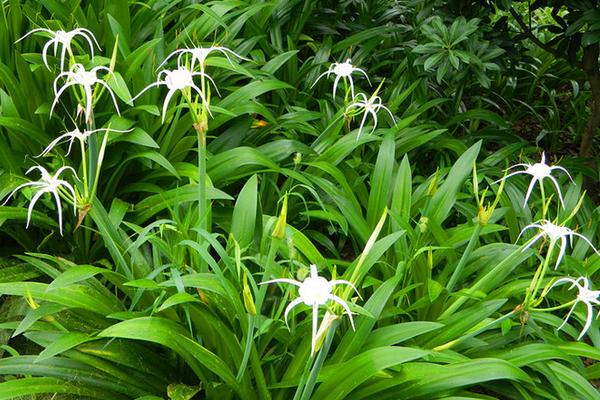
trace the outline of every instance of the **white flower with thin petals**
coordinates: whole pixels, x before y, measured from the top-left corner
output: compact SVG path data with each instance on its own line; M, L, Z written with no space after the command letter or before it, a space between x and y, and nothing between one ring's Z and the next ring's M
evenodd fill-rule
M58 75L54 82L54 89L55 97L49 113L52 114L54 108L63 92L69 87L75 85L79 85L83 86L85 94L85 115L86 121L90 121L93 102L93 91L92 87L96 84L99 84L105 87L111 96L117 112L120 116L119 110L115 96L112 90L104 80L97 78L97 72L102 70L112 75L112 71L108 68L103 66L97 66L88 71L80 64L74 64L69 71L64 72ZM58 91L58 80L64 77L66 80L64 85Z
M202 75L206 76L214 85L214 81L206 74L202 72L194 72L181 65L177 70L163 70L159 72L157 81L147 86L131 100L132 102L145 92L147 90L155 86L166 85L169 90L164 101L162 113L162 122L164 123L167 108L171 98L178 90L182 91L189 88L195 90L202 100L208 111L208 112L212 117L206 97L199 87L195 84L193 78ZM160 80L162 74L164 74L164 80Z
M62 46L60 58L61 62L60 66L62 71L64 71L64 66L67 50L71 51L71 43L75 36L82 36L89 45L92 59L94 56L94 43L100 50L100 47L93 33L87 29L83 28L79 28L69 31L58 30L54 31L44 28L38 28L32 30L16 41L18 42L33 33L41 32L51 36L50 40L44 45L42 52L43 61L47 68L50 69L47 58L47 52L51 45L54 45L53 50L55 57L57 52L57 48L59 44Z
M536 182L540 181L540 185L544 184L542 179L546 178L550 179L556 188L562 207L565 208L564 203L559 184L555 178L551 174L553 170L560 170L567 174L567 175L573 183L573 180L568 172L565 168L558 166L550 166L545 163L545 154L543 151L541 160L539 163L531 164L520 163L510 167L509 169L517 167L525 167L524 170L513 172L493 183L497 183L512 176L519 174L528 174L532 176L532 178L526 194L523 206L525 206Z
M579 302L581 302L585 304L587 308L587 315L585 324L577 340L580 340L590 327L592 323L594 310L592 304L600 305L600 290L591 290L590 288L589 279L584 277L580 277L576 280L571 278L566 277L557 280L550 288L551 290L554 286L566 283L571 283L570 289L577 286L578 292L574 305L571 308L565 319L558 329L559 330L565 325ZM583 285L579 283L582 281Z
M328 70L320 75L316 80L311 87L314 87L319 80L324 76L329 77L331 73L336 76L334 81L333 90L333 94L334 98L340 78L347 79L349 80L351 91L351 96L354 100L355 95L354 92L354 86L352 76L352 72L359 72L363 74L367 79L369 85L371 84L368 76L364 70L359 68L354 67L351 63L351 59L347 59L344 63L333 63Z
M250 61L250 60L225 47L219 46L212 46L207 48L198 47L194 48L185 48L176 50L169 54L165 59L158 67L159 70L163 65L167 63L170 58L178 54L178 67L183 66L182 61L184 55L189 54L191 55L191 61L190 70L194 70L195 64L197 61L200 66L200 72L204 73L205 69L205 60L211 52L218 51L222 53L227 59L232 66L233 64L230 54L243 60Z
M518 236L520 237L527 229L536 228L540 230L530 241L525 247L523 251L529 248L542 237L547 237L552 245L560 240L560 249L555 266L556 270L565 253L567 245L567 238L572 246L573 244L573 237L577 236L585 240L600 257L600 254L590 241L583 235L574 231L567 227L557 225L547 220L543 219L535 223L525 226Z
M62 234L62 213L61 202L59 192L59 187L63 186L69 191L73 198L74 214L76 214L76 194L73 186L66 181L58 178L61 173L66 170L70 170L77 177L75 170L72 167L64 166L58 169L54 175L50 175L46 169L40 166L32 166L25 174L29 174L32 170L37 169L41 174L41 179L37 181L24 183L20 185L11 192L7 198L2 204L3 207L15 193L22 188L30 186L37 191L32 198L28 208L26 228L28 228L30 221L32 212L35 204L44 193L52 193L56 203L58 215L59 229L61 236Z
M342 306L347 314L350 318L352 328L355 329L351 311L345 301L332 293L334 285L341 284L349 285L358 293L357 289L351 282L344 280L333 280L329 281L318 275L316 265L310 265L310 275L302 282L290 279L282 278L261 282L260 284L278 283L278 282L291 284L299 287L299 297L291 302L285 310L284 317L287 326L287 318L289 313L294 307L303 303L308 306L312 307L312 353L315 352L317 334L318 316L318 307L325 304L329 300L333 301Z
M396 123L394 117L392 113L386 106L382 104L382 101L380 97L376 95L374 95L369 98L363 93L358 93L354 98L352 103L347 106L345 113L347 113L354 108L362 108L364 113L362 118L357 137L357 140L360 135L367 118L368 114L372 114L374 125L371 131L371 134L376 128L378 123L377 114L381 108L388 112L395 125Z
M62 142L67 142L68 140L69 144L66 155L67 156L69 155L72 148L73 142L77 139L83 144L86 142L88 137L92 134L103 130L123 133L132 131L132 129L126 130L119 130L107 128L103 128L92 130L85 130L82 132L77 126L75 129L67 132L61 135L52 141L36 158L45 156L56 146Z

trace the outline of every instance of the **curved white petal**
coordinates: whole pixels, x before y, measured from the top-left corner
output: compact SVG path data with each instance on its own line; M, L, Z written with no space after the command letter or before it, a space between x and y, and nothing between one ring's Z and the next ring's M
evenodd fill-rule
M170 89L167 94L164 101L163 105L162 116L162 123L164 123L169 102L172 97L177 90L178 89Z
M355 327L351 311L346 303L342 299L337 296L331 294L330 299L334 301L342 306L349 317L350 319L351 325L353 330L355 330Z
M319 75L315 81L311 86L311 88L315 86L318 81L324 76L326 75L328 76L330 72L329 70Z
M590 303L586 302L587 314L586 318L586 322L580 334L576 340L580 340L584 335L590 327L592 323L594 314L592 305Z
M158 82L154 82L148 85L144 88L135 96L129 101L131 104L146 91L151 88L157 86L163 85L167 83L160 81L156 81Z
M344 280L332 280L329 282L333 287L333 285L342 284L350 286L356 293L359 297L359 298L363 299L362 298L360 294L354 284L353 285L350 281Z
M565 208L563 197L561 191L560 186L557 181L553 176L549 175L546 177L551 180L555 187L557 192L563 209Z
M534 177L531 181L527 191L526 194L523 205L523 207L525 207L532 192L533 188L535 185L535 184L539 179Z
M562 236L561 241L560 249L555 266L555 270L559 268L558 267L561 261L564 256L566 250L567 242L567 238Z
M600 257L600 253L587 237L577 232L572 231L571 235L575 235L581 238L585 241L587 242L587 244L591 246L595 253L599 255Z
M287 319L290 311L295 307L303 302L301 298L298 298L289 303L289 304L286 308L284 314L284 320L289 331L289 325Z
M44 185L39 182L35 181L36 182L27 182L22 184L18 186L10 192L10 193L6 198L3 203L0 204L0 206L4 206L17 191L25 187L30 186L42 186Z
M57 191L55 190L51 191L53 195L56 202L58 217L59 227L59 231L62 237L63 234L62 231L62 210L60 197Z
M294 285L299 287L302 286L302 283L298 281L290 279L284 278L277 278L279 279L274 279L262 282L259 283L259 285L265 284L276 283L286 283Z
M28 208L26 224L26 229L27 229L30 223L31 216L34 206L39 199L43 194L51 191L51 190L45 187L46 188L42 188L37 192L35 194L32 198L30 204Z

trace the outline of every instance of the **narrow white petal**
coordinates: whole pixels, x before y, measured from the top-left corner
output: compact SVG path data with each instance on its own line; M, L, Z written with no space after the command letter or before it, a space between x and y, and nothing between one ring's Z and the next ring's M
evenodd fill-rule
M57 104L60 97L65 90L69 87L75 84L74 82L68 82L57 92L59 93L56 93L53 103L52 103L49 115L51 116L53 112L53 110Z
M348 76L348 79L350 84L351 92L351 96L354 97L354 89L353 78L350 76Z
M37 32L44 32L48 33L52 35L55 35L55 32L49 29L43 28L35 28L19 38L15 43L17 43L30 35Z
M49 64L48 63L47 54L48 48L52 45L52 41L48 41L44 46L42 50L42 58L44 63L48 70L50 70Z
M120 113L117 102L116 98L112 90L109 85L105 82L101 80L98 80L97 84L98 83L102 85L106 88L112 99L116 110L118 115L120 115Z
M585 302L587 309L586 323L585 324L580 334L576 340L580 340L584 335L590 327L592 323L594 314L592 305L590 303L586 302Z
M163 105L162 116L162 123L164 123L166 115L167 108L171 98L177 90L178 89L170 89L167 94L164 101Z
M17 191L25 187L32 186L38 186L42 185L41 183L36 181L37 182L27 182L22 184L18 186L10 192L10 193L6 198L3 203L0 204L0 206L4 206Z
M600 255L600 253L587 237L577 232L572 232L572 235L575 235L581 238L589 244L592 248L596 254Z
M524 200L523 207L525 207L527 203L532 191L535 184L538 180L539 179L534 177L531 181L529 186Z
M510 177L520 174L527 174L527 172L525 171L515 171L491 183L495 184L501 182L501 181L509 178Z
M350 286L356 293L361 299L363 299L362 298L356 287L349 281L345 280L332 280L329 282L333 287L333 285L342 284Z
M312 307L313 314L312 317L312 328L311 349L311 354L315 354L316 344L316 340L318 320L318 306L315 302Z
M289 331L289 325L287 320L289 313L293 308L302 303L302 299L298 298L296 299L289 303L290 304L286 307L284 315L284 320Z
M26 223L26 229L28 228L30 221L31 216L34 206L41 196L45 193L51 191L47 188L43 188L36 192L35 194L32 198L32 199L28 208L27 218Z
M62 231L62 210L60 198L56 189L52 193L55 199L57 208L59 227L59 231L62 237L63 234Z
M82 85L84 88L84 90L86 98L86 108L85 113L86 117L86 121L91 121L93 97L91 86L87 85Z
M572 182L574 183L574 181L568 171L564 168L560 166L554 166L550 167L551 172L553 170L558 170L562 171L567 174L567 175L571 181Z
M153 87L158 86L165 84L164 82L154 82L148 85L140 91L137 95L132 98L129 102L132 103L147 90Z
M330 299L334 301L342 306L349 317L350 319L351 325L353 330L355 330L355 326L353 320L352 314L347 304L342 299L337 296L331 294Z
M295 280L284 278L277 278L279 279L267 280L269 281L260 282L259 285L265 284L276 283L286 283L294 285L299 287L303 284L302 283Z
M313 84L312 83L311 88L315 86L316 84L323 76L328 75L329 75L330 71L329 70L325 72L321 74L320 74Z
M365 76L370 86L371 86L371 83L369 78L367 74L363 69L357 68L353 68L353 70L361 73Z
M561 240L560 250L559 253L555 266L555 270L557 269L561 261L564 256L566 249L567 244L567 240L566 237L562 237Z
M564 201L561 192L560 186L555 178L549 175L548 178L551 180L555 187L558 193L561 204L563 209L565 208Z
M334 79L333 92L332 90L333 96L335 99L335 95L336 93L337 87L340 77L336 75L336 78Z
M561 330L567 322L574 310L578 302L576 302L571 308L569 312L565 318L563 322L557 329L557 330Z

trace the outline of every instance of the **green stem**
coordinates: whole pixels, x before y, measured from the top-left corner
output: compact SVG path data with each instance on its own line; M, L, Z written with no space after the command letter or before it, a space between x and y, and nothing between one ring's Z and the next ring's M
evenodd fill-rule
M466 248L459 262L453 272L446 286L447 291L451 293L457 281L460 277L466 263L474 247L477 242L482 229L482 225L478 223L475 228L473 232Z
M256 298L255 306L257 315L249 316L248 329L242 362L241 363L236 378L240 381L246 368L249 357L252 354L253 342L255 328L260 329L261 325L257 316L261 314L262 305L267 292L267 285L261 285L259 292ZM267 280L271 274L272 268L276 254L277 246L277 242L279 239L272 237L271 243L267 257L265 269L262 279L263 282Z
M541 193L542 203L542 220L543 218L544 220L548 210L548 205L546 204L544 187L542 179L541 181L540 179L539 184Z
M87 157L86 152L85 145L83 140L80 140L80 145L82 165L82 169L83 175L82 180L84 188L84 203L87 203L89 199L88 200L89 190L88 184L87 165Z
M340 321L334 321L327 334L325 342L321 348L317 356L304 385L302 392L301 400L310 400L313 391L315 386L318 375L321 369L330 348L334 335L337 326ZM301 388L300 384L293 399L296 399L299 392ZM304 381L304 374L302 379Z
M528 310L530 305L534 302L536 296L545 275L547 271L555 243L554 238L550 242L548 252L544 260L540 265L536 271L529 287L526 292L526 296L524 302L524 309Z
M518 254L522 252L526 245L526 243L518 248L494 267L478 281L473 284L470 288L466 290L464 296L459 297L440 315L439 319L443 319L450 316L466 302L472 299L472 298L484 285L488 284L491 280L496 279L500 274L502 277L503 271L515 260L513 260Z
M564 308L571 306L579 300L575 299L567 303L552 307L544 308L532 308L529 310L534 311L538 311L545 312L558 310Z

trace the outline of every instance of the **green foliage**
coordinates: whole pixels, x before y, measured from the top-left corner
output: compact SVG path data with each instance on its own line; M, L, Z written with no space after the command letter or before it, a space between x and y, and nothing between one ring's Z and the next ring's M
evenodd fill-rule
M483 20L428 15L426 2L368 1L356 2L124 1L5 1L0 4L0 194L3 199L27 179L23 172L35 164L54 170L66 164L78 172L76 200L60 190L64 207L64 236L59 235L55 215L60 209L47 193L30 214L28 208L36 188L20 190L0 208L2 340L0 399L23 398L140 399L363 399L498 398L515 399L600 398L591 380L599 378L600 338L595 320L584 341L574 342L586 321L586 308L579 303L565 325L561 325L576 294L567 284L549 289L558 276L588 276L595 290L600 259L583 239L576 237L557 271L551 244L527 245L537 233L522 228L546 218L598 242L600 209L583 194L581 173L572 184L564 173L553 174L563 189L564 209L552 184L539 182L523 208L530 181L521 175L502 180L510 161L537 163L541 156L523 141L514 143L508 129L526 107L511 98L528 95L550 110L556 103L536 94L552 63L540 62L518 72L531 81L493 92L511 77L500 61L502 50L479 32ZM84 38L76 38L70 63L109 67L115 75L97 75L110 87L93 90L93 121L86 121L77 109L84 101L84 93L69 87L50 116L60 61L50 50L47 69L40 54L48 37L35 34L19 39L34 27L69 30L79 27L93 31L101 48L91 60ZM160 66L172 50L198 46L225 46L241 56L213 51L202 65L214 85L202 73L193 77L206 99L189 89L178 90L163 110L167 84L135 97L141 90L178 64L177 56ZM332 73L313 83L331 64L348 60L368 73L373 87L355 73L356 92L379 95L394 117L380 113L376 129L370 115L360 133L362 115L346 112L351 100L347 77L339 80L337 97L331 97ZM337 300L314 305L291 301L307 296L293 285L262 285L275 278L305 282L314 263L322 278L352 283L332 287ZM75 144L68 156L65 142L34 159L51 141L74 126L106 128ZM316 352L311 351L314 312L319 322ZM184 53L178 66L191 67L191 55ZM114 90L121 113L117 115L108 89ZM347 304L353 315L353 327L341 304Z

